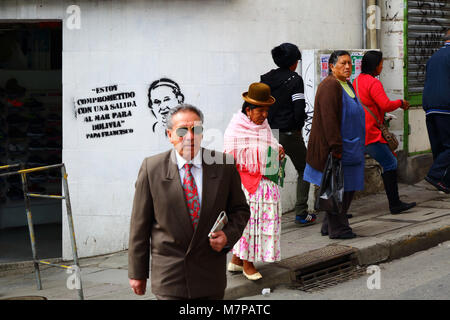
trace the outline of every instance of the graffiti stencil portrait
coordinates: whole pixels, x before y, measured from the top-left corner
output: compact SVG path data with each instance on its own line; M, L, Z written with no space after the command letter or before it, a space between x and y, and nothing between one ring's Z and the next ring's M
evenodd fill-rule
M152 124L152 129L155 133L158 131L162 130L166 133L167 116L170 110L179 104L184 103L184 96L181 92L179 85L174 81L170 79L166 78L160 78L159 80L155 80L150 86L148 90L148 106L150 109L152 114L155 118L156 121Z

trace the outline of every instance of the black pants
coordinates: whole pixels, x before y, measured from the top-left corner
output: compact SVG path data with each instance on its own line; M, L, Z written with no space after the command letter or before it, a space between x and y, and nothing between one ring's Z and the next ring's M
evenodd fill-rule
M437 181L442 181L445 185L450 186L450 121L450 114L430 114L426 116L426 124L434 161L428 173L428 177L429 177Z
M295 131L291 133L279 132L279 142L283 147L287 156L289 157L293 164L298 174L297 182L296 197L295 212L297 216L302 216L302 218L306 218L308 206L307 204L309 191L310 187L310 183L303 180L303 176L306 163L306 149L301 132Z
M342 212L338 213L334 213L326 212L326 214L323 221L321 230L322 234L328 234L330 238L334 238L347 233L352 232L348 219L346 215L352 201L354 195L354 191L344 192L343 199L343 208Z

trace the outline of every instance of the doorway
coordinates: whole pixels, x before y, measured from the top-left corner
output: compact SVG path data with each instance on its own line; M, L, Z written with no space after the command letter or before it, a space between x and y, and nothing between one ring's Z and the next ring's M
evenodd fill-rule
M0 22L0 166L11 164L21 164L25 169L61 163L62 159L62 21ZM0 263L33 260L21 180L19 174L0 178ZM30 202L36 241L37 254L39 258L54 258L62 256L62 200L31 198ZM53 171L39 171L27 175L29 192L48 195L61 195L61 178L59 170ZM4 170L0 173L8 172Z

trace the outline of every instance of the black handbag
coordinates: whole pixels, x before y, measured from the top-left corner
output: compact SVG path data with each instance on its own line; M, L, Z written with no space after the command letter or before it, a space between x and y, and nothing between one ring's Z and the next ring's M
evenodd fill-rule
M331 152L328 156L322 177L318 195L316 198L314 208L317 211L326 211L333 214L337 214L341 212L342 208L344 189L344 178L343 174L342 161L333 157Z

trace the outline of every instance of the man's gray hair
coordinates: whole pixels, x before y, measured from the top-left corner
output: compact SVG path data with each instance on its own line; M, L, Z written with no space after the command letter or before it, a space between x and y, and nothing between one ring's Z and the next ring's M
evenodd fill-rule
M189 104L181 104L171 109L167 117L167 127L168 129L172 129L173 124L172 123L172 117L176 114L180 112L184 112L188 111L196 113L199 117L202 123L204 122L204 116L201 110L194 106Z

